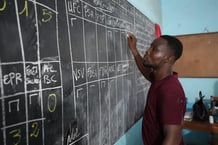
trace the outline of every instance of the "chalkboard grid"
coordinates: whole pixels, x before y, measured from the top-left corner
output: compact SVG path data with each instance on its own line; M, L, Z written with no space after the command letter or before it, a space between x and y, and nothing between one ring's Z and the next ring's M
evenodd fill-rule
M55 0L31 1L24 0L22 1L11 0L0 3L0 37L5 39L0 40L0 113L1 127L0 136L0 145L109 145L114 144L142 115L146 101L146 96L149 84L138 71L131 53L128 47L126 36L127 32L132 32L138 37L137 46L142 55L151 42L154 38L154 24L144 15L125 0L71 0L59 1Z

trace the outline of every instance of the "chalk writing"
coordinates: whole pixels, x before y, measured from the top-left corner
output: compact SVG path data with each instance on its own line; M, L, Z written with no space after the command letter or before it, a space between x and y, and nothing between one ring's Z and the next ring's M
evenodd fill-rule
M105 15L102 13L98 11L96 11L95 17L97 18L95 19L96 21L97 22L101 24L104 24L105 22Z
M48 104L47 109L48 107L49 112L54 112L56 109L57 102L57 98L56 94L52 93L53 94L49 94L48 99Z
M84 78L85 74L85 68L84 67L82 68L77 68L73 71L73 75L76 80L81 79L79 78Z
M38 96L38 93L32 93L34 94L30 94L29 97L29 104L32 104L32 97ZM39 103L39 102L38 101L38 103Z
M106 81L101 81L101 88L104 88L106 85Z
M54 84L56 83L58 78L56 78L56 76L58 73L59 72L55 69L53 64L50 63L46 64L48 63L42 65L42 70L41 70L43 78L42 76L42 78L43 82L45 85Z
M77 88L77 95L76 95L78 99L79 97L79 92L83 90L83 88L79 88L78 90Z
M12 111L12 105L15 106L17 112L19 112L20 109L19 109L19 99L13 100L8 102L8 105L9 105L9 112L11 112ZM13 104L14 104L14 105Z
M13 145L19 145L19 144L21 141L21 136L22 138L21 131L20 129L17 129L10 131L9 134L12 135L13 138L17 140L14 142L13 141Z
M74 128L70 128L69 134L67 136L67 145L71 145L72 142L77 139L80 135L78 127Z
M10 72L10 73L3 76L3 83L6 85L10 84L11 86L16 85L17 85L21 82L23 81L21 73L14 72Z
M116 69L117 67L116 71L117 73L121 73L122 72L123 64L117 64Z
M110 64L108 67L108 71L109 73L113 73L116 72L116 65L114 64Z
M97 73L98 75L97 71L98 72L95 66L90 66L89 68L88 66L87 73L87 77L92 78L97 77Z
M94 4L96 5L99 10L111 13L115 10L113 9L115 9L113 5L110 4L112 3L109 3L103 0L93 0Z
M47 9L42 9L42 16L43 14L42 22L47 22L51 20L52 18L53 13L49 10Z
M41 72L42 70L42 74L46 73L46 72L50 73L49 72L53 73L51 72L57 72L54 68L52 64L43 64L42 68Z
M6 0L2 0L3 2L2 6L0 6L0 11L4 11L7 5ZM1 4L1 3L0 2L0 4Z
M51 76L47 75L45 75L44 74L43 79L44 84L49 84L57 82L56 78L55 80L55 75L49 75Z
M31 65L27 65L26 68L26 75L33 75L33 76L37 74L38 74L38 67L36 66L32 66L31 68Z
M98 72L101 78L102 77L108 76L108 68L107 64L105 65L99 66Z
M95 15L94 14L94 10L92 9L90 9L92 8L88 6L90 5L85 4L84 7L84 17L93 19L94 21Z
M71 1L68 1L68 11L72 13L81 14L81 6L79 2L79 0L75 0Z
M129 68L129 64L127 63L125 64L123 64L122 67L123 72L127 72Z
M74 21L78 20L76 19L78 18L71 18L70 20L72 28L74 25Z
M26 81L27 85L30 84L39 84L40 81L39 78L38 66L36 65L27 65L26 68Z
M26 11L25 16L28 16L29 12L28 11L28 1L26 0L25 1L23 10L20 11L19 14L20 15L24 13L24 11L25 13Z
M52 11L55 11L50 8L43 8L42 11L42 17L44 17L40 20L43 22L47 22L51 20L52 18ZM20 0L19 5L23 5L22 9L18 11L19 16L20 15L25 14L26 17L30 16L29 15L29 6L28 2L29 4L28 0L23 0L25 1L21 1ZM7 10L7 3L9 7L10 5L10 3L5 0L1 0L3 1L2 7L0 4L0 12L3 11ZM40 3L36 3L43 6L44 6L44 5ZM23 4L21 3L24 2Z
M32 130L33 129L32 133L30 133L30 137L34 137L37 138L39 134L40 128L39 130L38 123L37 122L33 122L31 126Z

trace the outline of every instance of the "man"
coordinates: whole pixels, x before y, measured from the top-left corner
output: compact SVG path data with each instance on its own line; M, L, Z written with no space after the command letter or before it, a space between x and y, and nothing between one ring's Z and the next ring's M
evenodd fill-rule
M181 57L182 51L182 44L179 40L174 37L166 35L163 35L153 41L149 49L148 49L145 54L142 58L137 50L136 45L137 39L133 34L129 33L128 36L128 43L131 51L135 59L137 65L140 71L144 76L147 79L151 82L151 85L148 93L146 106L144 112L142 126L142 136L144 145L184 145L182 137L182 129L183 119L186 107L186 101L184 92L182 87L178 79L178 76L176 72L173 72L172 68L176 60Z

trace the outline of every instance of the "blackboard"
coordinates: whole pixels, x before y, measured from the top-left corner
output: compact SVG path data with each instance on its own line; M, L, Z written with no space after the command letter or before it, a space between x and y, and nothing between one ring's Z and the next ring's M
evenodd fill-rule
M127 32L132 32L137 36L140 53L143 53L155 37L154 28L154 24L145 16L128 2L124 0L52 0L23 0L19 1L15 0L0 0L0 76L1 80L0 85L0 118L1 122L0 127L0 145L109 145L113 144L141 117L145 105L147 92L149 84L142 76L137 69L133 58L128 48L126 36Z

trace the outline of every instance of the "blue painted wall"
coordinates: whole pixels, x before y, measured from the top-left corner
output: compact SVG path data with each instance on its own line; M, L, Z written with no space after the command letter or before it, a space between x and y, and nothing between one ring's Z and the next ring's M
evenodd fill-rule
M162 14L162 32L166 34L176 35L185 34L201 33L206 32L217 32L218 30L218 11L217 9L218 5L218 1L216 0L161 0Z
M115 144L116 145L143 145L143 143L141 135L141 131L142 119L140 119L135 125L130 128L128 132L119 139Z
M165 34L175 35L192 34L199 33L214 32L218 32L218 9L217 11L218 4L218 0L184 0L180 1L170 0L164 1L166 0L161 0L162 16L162 33ZM182 83L184 87L186 95L188 99L189 103L194 103L197 96L198 98L198 93L200 89L208 100L211 95L218 96L218 78L181 78Z
M195 100L199 98L199 91L202 91L203 95L205 95L205 98L208 99L211 97L209 96L218 96L218 78L180 78L180 80L184 88L188 103L192 104L196 101Z

